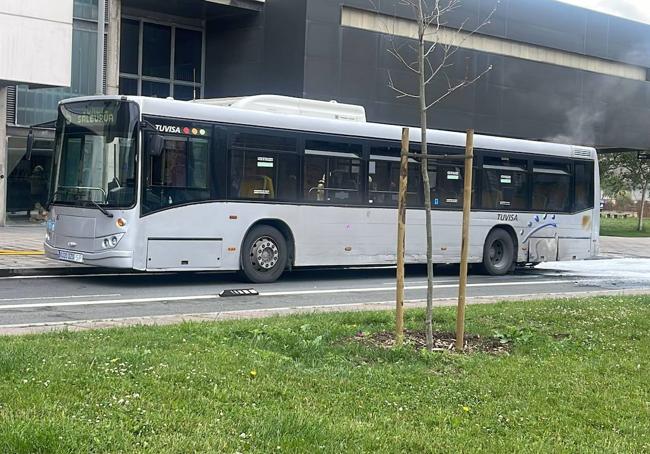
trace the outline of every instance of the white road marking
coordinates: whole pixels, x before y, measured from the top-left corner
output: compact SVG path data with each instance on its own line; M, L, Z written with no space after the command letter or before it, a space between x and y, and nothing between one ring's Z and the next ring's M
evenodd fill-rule
M39 308L44 307L87 306L113 304L133 304L144 303L167 302L185 301L192 300L207 300L219 298L219 295L195 295L193 296L160 297L105 300L64 302L56 303L37 303L0 305L0 310L7 309Z
M11 301L17 301L40 300L65 299L88 298L110 297L121 296L121 294L117 293L111 294L94 294L82 295L60 296L36 297L9 298L0 298L0 302Z
M95 300L53 303L37 303L0 305L0 310L19 309L28 309L46 307L58 307L81 306L130 304L147 303L170 302L201 300L210 300L220 298L218 294L207 294L202 295L173 296L165 297L135 298L104 300ZM289 296L323 294L352 293L379 292L393 291L396 287L369 287L367 288L329 289L315 290L280 291L276 292L260 292L259 296L263 297L276 296ZM487 287L558 284L563 283L573 283L569 280L549 280L543 281L506 282L480 283L468 284L468 287ZM434 285L435 289L458 287L457 283L456 284ZM405 290L419 290L428 288L426 286L405 286Z
M395 286L391 287L379 287L359 288L339 289L305 290L278 292L260 292L260 296L292 296L297 295L320 294L350 293L369 292L379 292L383 291L394 290ZM515 282L500 282L467 284L467 287L484 287L532 285L571 283L574 281L566 280L531 281ZM453 284L433 285L436 289L458 287L458 283ZM427 285L419 285L415 286L405 286L405 290L415 290L426 289Z
M407 280L406 279L405 284L409 285L420 284L425 284L428 282L425 280ZM435 284L444 283L451 283L458 282L458 279L442 280L434 279L434 286ZM391 281L393 282L383 282L382 285L391 285L395 286L395 281Z

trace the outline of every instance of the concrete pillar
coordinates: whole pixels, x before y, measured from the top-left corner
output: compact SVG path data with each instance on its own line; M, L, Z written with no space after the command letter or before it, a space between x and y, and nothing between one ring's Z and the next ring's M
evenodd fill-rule
M6 218L7 196L8 164L8 143L6 133L6 126L7 120L6 116L7 104L7 87L0 85L0 227L5 226Z
M121 24L121 0L106 0L108 4L109 14L107 32L107 58L106 77L107 83L106 90L106 94L111 95L115 95L119 94L119 68L120 46Z

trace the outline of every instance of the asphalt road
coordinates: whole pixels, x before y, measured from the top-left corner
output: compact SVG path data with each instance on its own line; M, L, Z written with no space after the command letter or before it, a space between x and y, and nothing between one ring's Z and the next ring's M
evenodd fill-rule
M71 324L91 320L120 319L187 314L234 313L280 309L336 307L345 308L363 304L380 304L394 301L394 268L370 269L326 269L293 271L277 283L261 285L244 284L231 274L200 273L118 274L23 277L0 277L0 329L6 329L29 326ZM539 268L519 270L516 274L503 277L493 277L472 273L469 280L468 297L488 297L539 296L612 291L650 289L650 259L613 259L578 262L551 263ZM436 298L454 298L457 294L458 286L457 267L439 267L435 283ZM411 301L424 299L426 294L426 276L424 267L412 267L407 270L406 298ZM222 290L254 288L260 294L220 298Z

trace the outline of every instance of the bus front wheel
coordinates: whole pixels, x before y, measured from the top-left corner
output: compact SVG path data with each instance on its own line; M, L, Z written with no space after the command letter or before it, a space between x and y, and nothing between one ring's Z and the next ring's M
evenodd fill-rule
M483 257L483 268L488 274L498 276L507 274L512 269L514 264L515 250L514 242L510 234L502 229L498 228L490 232L485 242Z
M286 240L280 231L271 226L265 225L259 225L250 230L245 239L243 244L241 270L245 279L253 283L268 283L273 282L279 278L283 272L286 266L288 258L288 249Z

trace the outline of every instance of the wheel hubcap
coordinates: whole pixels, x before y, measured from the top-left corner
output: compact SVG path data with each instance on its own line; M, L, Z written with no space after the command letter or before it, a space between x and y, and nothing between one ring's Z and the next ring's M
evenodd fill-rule
M504 244L500 241L495 241L491 246L489 250L489 254L490 262L494 265L499 265L503 262L504 256Z
M266 237L261 237L254 241L251 247L250 254L251 262L258 271L269 271L279 262L279 250L273 239L265 236Z

